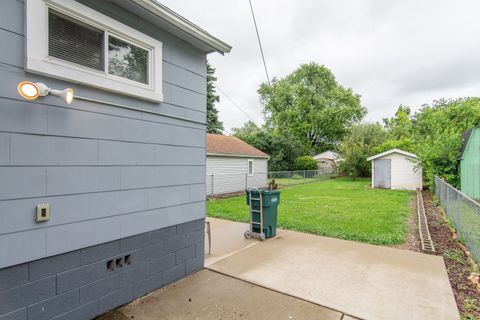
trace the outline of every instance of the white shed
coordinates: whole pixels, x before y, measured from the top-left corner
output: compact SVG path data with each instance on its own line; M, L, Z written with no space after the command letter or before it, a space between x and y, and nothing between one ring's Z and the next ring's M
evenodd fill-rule
M215 134L207 134L206 153L206 189L207 195L214 195L241 192L247 188L254 187L258 188L267 186L267 177L268 171L267 164L269 159L268 155L234 136L227 136Z
M398 149L392 149L368 158L367 160L372 162L372 186L375 188L400 189L411 190L422 189L423 183L423 173L418 158L415 154Z

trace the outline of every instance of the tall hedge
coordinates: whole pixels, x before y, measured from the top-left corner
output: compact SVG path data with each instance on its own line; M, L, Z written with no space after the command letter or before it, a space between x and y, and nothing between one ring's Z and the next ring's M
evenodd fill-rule
M294 170L317 170L318 166L317 161L310 156L303 156L296 158L294 162Z

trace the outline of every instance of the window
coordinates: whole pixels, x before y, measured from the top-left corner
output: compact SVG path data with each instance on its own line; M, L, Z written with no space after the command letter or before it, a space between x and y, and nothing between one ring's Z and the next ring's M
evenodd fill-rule
M148 58L149 52L146 50L127 42L111 36L109 36L108 51L108 73L114 75L121 77L142 83L148 84Z
M134 96L161 103L163 96L161 91L162 85L162 43L159 41L102 14L73 0L51 0L47 2L40 0L30 0L27 9L27 70L120 93ZM44 11L45 15L39 14Z
M249 159L248 162L248 175L253 175L254 173L254 161L253 159Z
M50 56L98 70L104 71L104 32L96 28L84 24L79 21L65 16L49 8L48 52Z

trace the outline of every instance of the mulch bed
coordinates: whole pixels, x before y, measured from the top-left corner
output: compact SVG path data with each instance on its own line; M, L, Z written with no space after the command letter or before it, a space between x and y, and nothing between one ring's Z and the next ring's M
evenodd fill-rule
M480 293L474 284L469 278L474 269L463 249L465 249L455 237L451 229L443 215L442 210L435 204L433 196L431 192L423 192L425 210L431 235L437 255L442 255L444 259L450 281L458 307L463 319L468 320L480 319Z

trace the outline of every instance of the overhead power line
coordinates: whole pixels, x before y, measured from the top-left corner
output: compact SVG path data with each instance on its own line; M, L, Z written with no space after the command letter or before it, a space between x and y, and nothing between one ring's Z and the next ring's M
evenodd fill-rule
M227 133L233 136L233 133L225 129L219 129L225 133Z
M270 85L270 80L268 72L264 54L262 45L258 29L255 16L254 11L251 0L249 0L250 7L254 24L258 41L261 55L264 67L267 80L269 87Z
M258 125L254 119L238 104L231 98L226 94L226 92L217 85L214 86L238 109L239 110L249 119L258 126Z

